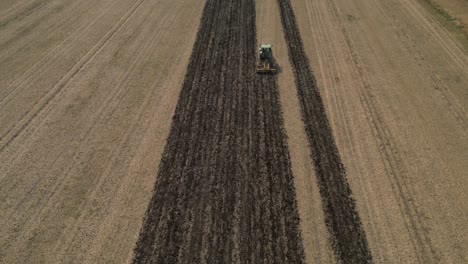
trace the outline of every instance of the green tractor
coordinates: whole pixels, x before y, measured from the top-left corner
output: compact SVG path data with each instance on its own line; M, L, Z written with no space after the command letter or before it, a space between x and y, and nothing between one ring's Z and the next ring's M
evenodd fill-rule
M257 73L260 74L274 74L278 71L277 70L274 60L272 50L272 45L270 44L262 44L259 49L259 56L257 64Z

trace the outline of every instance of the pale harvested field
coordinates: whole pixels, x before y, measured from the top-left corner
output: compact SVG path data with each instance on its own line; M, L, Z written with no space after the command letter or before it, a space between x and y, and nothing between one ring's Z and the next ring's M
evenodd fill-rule
M468 103L468 62L467 53L457 41L429 12L414 1L398 0L382 0L370 1L344 0L320 1L292 0L308 56L322 93L338 147L343 160L374 261L384 263L459 263L468 261L468 230L465 223L468 218L468 177L468 119L466 107Z
M286 0L217 1L81 0L8 0L0 2L0 263L116 263L141 262L308 263L334 263L351 259L365 261L369 252L375 263L468 263L468 177L468 55L460 38L419 1L401 0L290 0L305 51L326 111L325 116L307 91L314 91L302 59L290 55L302 52L294 34L285 39L284 27L294 28L291 11L284 13ZM257 43L271 42L280 70L277 78L253 74ZM325 127L327 116L333 135ZM335 165L342 161L346 172ZM449 1L437 0L442 7ZM332 149L336 142L339 155Z
M194 1L140 1L126 0L104 1L2 1L0 15L0 198L0 263L71 263L96 262L119 263L130 261L155 180L156 172L189 58L204 2Z

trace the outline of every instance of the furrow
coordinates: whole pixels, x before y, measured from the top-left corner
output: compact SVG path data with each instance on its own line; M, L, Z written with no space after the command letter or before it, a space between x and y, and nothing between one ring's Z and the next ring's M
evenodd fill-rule
M205 6L194 47L173 119L172 126L161 161L153 195L149 205L135 250L134 263L218 263L304 263L304 255L298 225L298 215L289 154L286 143L276 78L271 76L260 76L255 74L256 48L255 2L251 0L234 1L208 0Z
M317 179L322 200L326 224L330 233L333 247L338 260L347 263L363 263L372 261L372 257L368 247L368 244L346 176L345 170L340 157L326 113L321 96L314 77L310 68L309 63L296 22L295 15L289 0L278 0L280 8L281 19L289 54L289 58L292 66L303 119L311 151L311 156L315 164Z

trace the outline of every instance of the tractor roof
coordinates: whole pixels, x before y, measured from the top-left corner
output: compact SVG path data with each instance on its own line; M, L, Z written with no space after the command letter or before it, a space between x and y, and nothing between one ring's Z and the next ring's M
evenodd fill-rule
M267 49L271 49L272 45L270 44L263 44L262 43L261 48Z

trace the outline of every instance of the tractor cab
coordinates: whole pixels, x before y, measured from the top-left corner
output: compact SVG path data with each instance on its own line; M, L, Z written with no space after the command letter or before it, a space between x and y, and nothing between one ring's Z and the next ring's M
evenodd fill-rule
M270 44L262 44L259 49L259 56L261 60L267 59L271 59L272 57L272 45Z
M273 74L277 72L273 56L272 48L272 44L262 44L259 49L259 56L257 64L257 73L262 74Z

